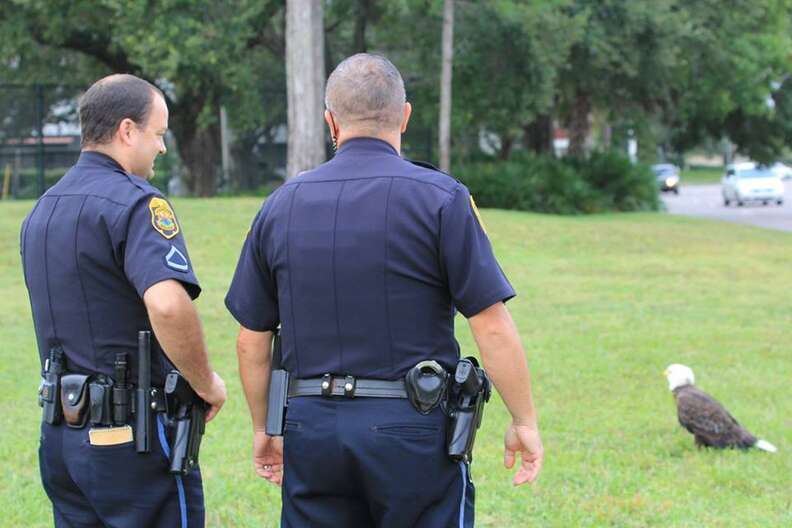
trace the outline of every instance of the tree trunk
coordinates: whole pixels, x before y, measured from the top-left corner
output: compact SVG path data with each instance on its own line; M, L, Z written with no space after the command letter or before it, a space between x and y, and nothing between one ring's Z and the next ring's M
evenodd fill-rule
M439 162L441 171L450 172L451 124L452 77L453 43L454 0L444 0L442 35L442 62L439 127L439 150L440 158Z
M185 127L173 127L173 132L177 142L181 159L185 168L184 175L185 183L191 195L202 197L213 196L216 192L216 185L217 167L220 160L219 151L219 127L216 123L205 128L197 129L194 122Z
M217 171L220 160L220 134L219 123L214 121L202 129L198 127L198 118L207 99L214 101L212 96L193 94L184 94L172 110L171 115L171 129L176 140L179 154L185 169L183 175L185 184L191 195L205 197L214 195L216 191L216 183Z
M605 150L610 150L612 144L613 130L611 124L607 122L602 125L601 140L601 147Z
M312 0L287 0L286 9L286 63L288 118L288 139L287 178L290 178L325 161L323 102L325 81L324 50L323 3Z
M525 147L538 155L554 155L553 142L553 126L550 114L542 114L535 117L535 120L523 126L523 130L524 134L523 141Z
M232 174L235 189L245 191L251 191L255 190L257 185L261 182L263 169L259 166L254 153L255 148L263 134L253 131L238 135L231 147L231 154L235 162Z
M585 143L588 136L590 127L589 116L591 108L589 95L579 90L578 89L569 116L569 142L568 155L575 157L585 157Z
M355 53L364 53L367 51L366 32L368 18L371 5L370 6L371 0L358 0L357 5L357 11L355 17L354 40L354 45Z
M503 136L501 139L501 145L500 149L498 153L498 159L503 161L508 160L511 154L514 144L514 138L510 136Z

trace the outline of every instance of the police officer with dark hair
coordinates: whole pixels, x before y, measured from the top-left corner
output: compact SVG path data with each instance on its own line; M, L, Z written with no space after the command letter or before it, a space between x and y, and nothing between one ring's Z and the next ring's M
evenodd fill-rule
M201 290L191 265L180 225L168 201L146 180L153 176L154 157L165 152L164 138L168 124L168 110L162 93L150 83L130 75L114 75L101 79L89 88L80 101L82 149L78 162L37 203L21 227L21 255L45 378L41 392L44 415L39 458L42 483L53 505L55 526L171 527L204 526L202 479L198 470L185 475L169 474L171 431L160 413L134 409L132 393L139 378L138 365L139 331L154 331L150 352L151 405L162 409L160 397L167 373L175 366L210 407L206 416L211 420L226 400L225 382L210 368L200 322L192 302ZM136 450L138 429L151 431L152 442ZM133 431L133 412L149 419Z
M415 406L406 377L419 365L428 366L429 375L459 372L460 349L454 337L454 316L457 309L468 319L486 370L514 418L506 431L504 464L512 468L518 451L523 456L513 483L533 482L541 467L543 456L524 351L504 302L516 295L499 267L468 190L458 181L435 169L400 158L400 136L406 129L411 111L399 72L385 57L358 53L339 64L327 81L325 119L338 150L333 159L286 182L264 202L244 243L225 304L241 325L237 344L241 378L252 417L254 432L253 460L258 475L283 487L282 526L287 527L320 526L440 527L473 525L473 487L466 458L452 461L445 437L451 425L442 405ZM266 435L268 384L272 365L271 338L279 326L282 367L290 374L284 438Z

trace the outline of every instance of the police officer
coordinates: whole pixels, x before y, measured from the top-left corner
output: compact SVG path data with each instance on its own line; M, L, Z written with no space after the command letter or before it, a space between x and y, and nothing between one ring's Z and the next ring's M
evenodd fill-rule
M406 129L411 112L400 73L385 57L360 53L341 62L327 80L325 119L338 149L332 160L288 181L265 201L244 243L225 304L241 325L238 341L240 372L254 427L253 465L260 476L283 487L282 525L286 527L321 526L440 527L473 525L473 487L466 462L454 463L446 454L447 418L439 406L421 415L404 396L404 377L419 361L434 360L452 372L461 355L453 334L455 309L467 317L485 366L513 417L505 436L505 465L512 468L518 451L522 456L514 484L535 480L543 459L524 351L504 302L515 294L496 261L466 186L445 174L400 158L400 136ZM282 365L292 377L284 437L269 437L264 433L272 334L280 326Z
M115 75L101 79L88 89L80 101L81 153L77 162L37 203L22 225L21 250L25 280L29 293L42 365L52 368L48 359L51 349L62 353L64 374L90 375L89 380L112 379L119 356L129 362L129 381L136 381L138 330L152 330L156 337L151 350L151 385L162 388L166 373L176 365L198 394L212 406L206 415L211 420L226 400L225 382L210 368L198 315L192 303L201 290L191 264L180 225L168 201L146 180L153 176L154 157L165 152L164 138L168 125L168 110L162 93L150 83L130 75ZM150 453L138 454L128 425L112 428L74 425L42 423L39 460L42 482L52 504L56 527L169 527L204 526L203 490L199 471L176 477L168 473L169 431L158 413L152 413L153 444ZM78 386L76 401L85 392Z

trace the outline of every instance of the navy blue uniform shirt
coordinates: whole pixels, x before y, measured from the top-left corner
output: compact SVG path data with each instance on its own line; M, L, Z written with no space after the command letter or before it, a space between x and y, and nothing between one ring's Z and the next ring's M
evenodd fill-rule
M420 360L434 359L452 369L460 354L454 334L455 307L467 318L496 303L514 297L514 292L493 255L492 247L474 211L467 187L446 174L404 161L392 146L373 137L348 140L331 160L286 182L265 201L247 236L225 304L240 324L253 331L269 331L281 326L282 365L298 378L312 378L328 373L383 379L399 379Z
M51 347L59 345L65 350L67 369L76 372L112 374L116 352L127 352L133 378L137 380L137 331L152 329L142 297L148 288L158 282L169 279L179 280L193 299L199 295L200 287L191 266L181 228L170 206L158 190L143 179L127 173L111 157L95 152L82 152L78 161L58 182L41 197L22 225L20 246L25 280L29 293L40 355L43 363ZM152 348L152 384L161 385L171 365L154 342Z

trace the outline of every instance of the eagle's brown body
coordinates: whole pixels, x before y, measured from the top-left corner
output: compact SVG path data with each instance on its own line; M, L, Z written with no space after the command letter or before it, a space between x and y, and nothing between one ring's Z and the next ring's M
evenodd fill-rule
M744 449L752 447L757 443L757 438L740 425L719 402L704 392L692 385L684 385L674 389L673 394L676 401L679 424L693 434L697 445L718 448L739 448Z

